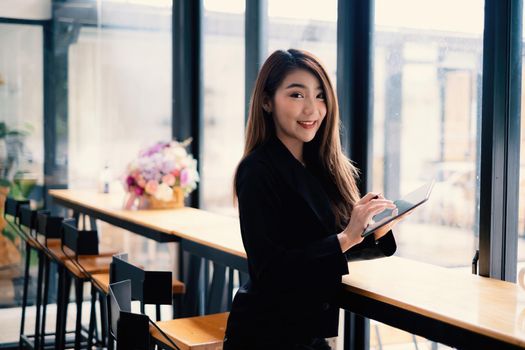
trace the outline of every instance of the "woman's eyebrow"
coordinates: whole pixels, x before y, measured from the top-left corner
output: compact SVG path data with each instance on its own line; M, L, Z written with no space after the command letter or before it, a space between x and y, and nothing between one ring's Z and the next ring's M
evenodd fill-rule
M296 88L300 88L307 89L307 88L304 84L298 83L291 83L284 89ZM323 89L319 86L315 89L320 90L322 90Z

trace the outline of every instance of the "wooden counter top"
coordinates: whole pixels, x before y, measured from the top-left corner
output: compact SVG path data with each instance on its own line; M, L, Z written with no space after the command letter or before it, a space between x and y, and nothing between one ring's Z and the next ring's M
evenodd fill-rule
M206 211L188 207L177 209L155 210L123 210L122 206L124 199L121 195L97 193L91 190L71 190L50 190L49 194L58 202L62 204L70 203L84 208L160 232L173 235L241 257L246 259L246 254L242 242L240 231L239 219L211 213Z
M516 284L482 277L397 257L391 257L373 260L349 262L350 275L343 276L343 290L341 307L368 317L402 328L397 319L401 314L410 318L403 323L405 330L430 338L444 329L452 333L433 338L449 344L469 344L466 348L475 348L470 346L472 339L479 344L493 341L500 342L506 348L525 348L525 291ZM87 190L49 190L50 195L60 204L99 214L167 234L205 246L214 248L233 256L247 258L243 248L238 219L191 208L168 210L122 210L123 197L111 194L103 194ZM420 325L426 322L439 330ZM448 337L456 337L447 343Z
M346 292L370 298L453 326L480 334L521 347L525 347L525 291L518 284L483 277L416 261L395 257L364 261L349 262L349 275L343 276L343 284Z

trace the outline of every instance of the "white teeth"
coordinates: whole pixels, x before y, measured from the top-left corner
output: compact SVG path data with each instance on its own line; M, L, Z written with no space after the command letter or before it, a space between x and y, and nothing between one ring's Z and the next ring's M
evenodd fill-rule
M301 122L299 121L300 124L308 125L312 125L316 122L315 121L307 122Z

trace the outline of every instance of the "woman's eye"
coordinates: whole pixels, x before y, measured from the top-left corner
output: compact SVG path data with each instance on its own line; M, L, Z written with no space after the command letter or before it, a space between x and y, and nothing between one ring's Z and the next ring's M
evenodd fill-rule
M325 95L326 94L322 93L318 95L317 98L320 99L325 100Z
M292 93L290 96L294 98L301 98L304 96L300 93Z

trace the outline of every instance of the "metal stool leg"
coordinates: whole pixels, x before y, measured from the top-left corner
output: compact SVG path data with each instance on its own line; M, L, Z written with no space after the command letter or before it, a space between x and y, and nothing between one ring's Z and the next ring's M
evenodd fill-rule
M107 312L108 312L106 300L107 300L105 295L101 292L99 292L99 303L100 307L101 323L101 334L102 346L105 347L107 346L108 334L108 319Z
M61 328L60 330L61 322L61 317L63 306L64 299L65 277L65 273L63 265L58 265L58 282L56 302L57 309L56 310L56 316L55 339L55 350L60 350L61 336Z
M81 333L82 327L81 323L82 311L83 287L84 281L81 279L76 278L75 281L75 300L77 308L76 324L75 335L75 350L80 350L81 340Z
M91 311L88 335L88 348L92 348L91 347L93 343L93 335L97 326L96 317L96 299L97 301L96 294L96 290L94 285L92 285L91 288Z
M158 304L156 304L156 320L157 322L161 320L161 312L160 305Z
M173 313L172 317L173 319L180 318L181 316L182 300L183 294L175 294L177 295L173 295Z
M37 283L36 306L36 319L35 326L34 341L34 345L35 349L40 349L40 328L41 314L42 292L42 287L43 277L44 263L42 253L41 251L38 251L38 272Z
M42 303L42 321L40 335L41 333L40 349L45 349L46 315L47 307L49 295L49 290L50 268L50 261L48 257L44 255L44 280L43 285L44 291Z
M67 312L69 301L69 297L71 285L71 276L65 270L64 266L61 265L59 268L59 297L57 300L57 319L56 342L56 350L63 350L65 347L65 340Z
M24 280L22 300L22 311L20 331L19 346L22 349L22 335L24 334L25 322L25 315L27 303L28 295L28 287L30 275L29 276L30 253L31 252L29 244L26 241L26 252L25 250L26 256L25 263Z

